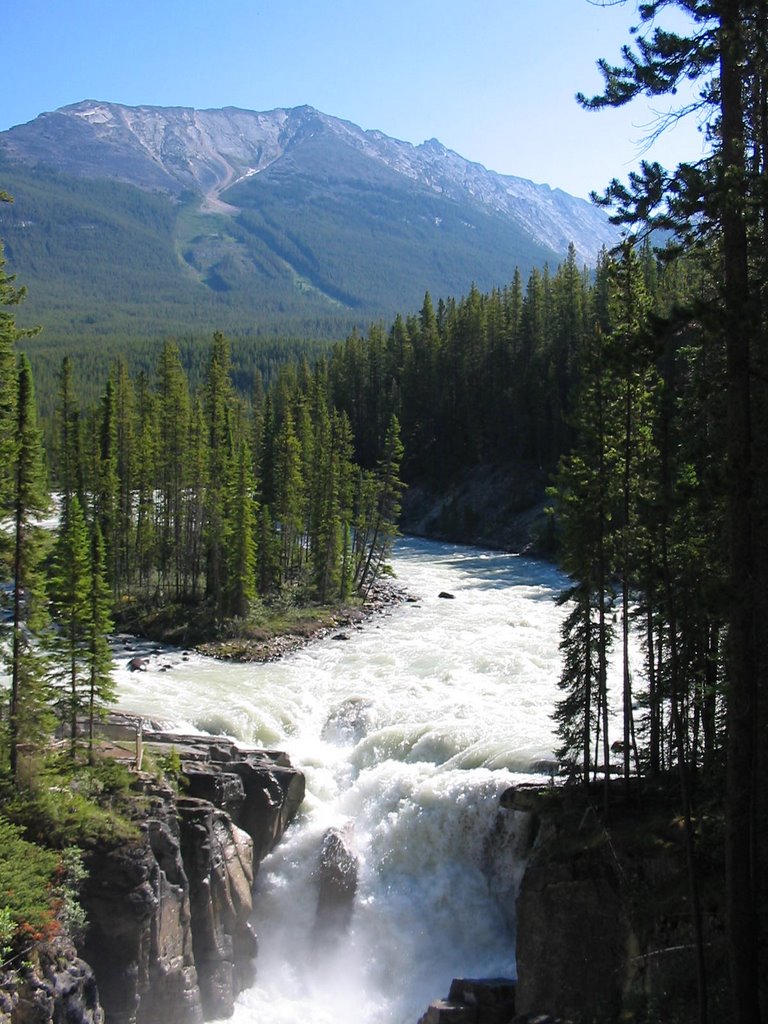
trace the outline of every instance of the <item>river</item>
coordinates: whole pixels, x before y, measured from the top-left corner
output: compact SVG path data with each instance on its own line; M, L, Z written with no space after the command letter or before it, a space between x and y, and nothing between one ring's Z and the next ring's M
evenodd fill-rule
M401 605L346 633L348 640L325 638L270 665L229 664L170 650L153 656L148 672L130 673L123 657L116 671L119 707L175 723L178 728L225 732L244 742L284 749L307 776L307 797L298 818L274 852L263 862L257 881L255 923L260 945L257 984L238 998L233 1024L360 1024L415 1024L430 1000L446 995L452 976L514 976L514 942L510 915L516 877L495 877L488 840L497 818L499 795L517 780L546 777L554 744L551 711L557 696L559 627L564 613L553 600L566 581L550 564L514 555L404 538L391 560L398 579L418 601ZM315 943L316 865L323 836L329 827L347 830L359 859L358 888L349 932L334 942Z

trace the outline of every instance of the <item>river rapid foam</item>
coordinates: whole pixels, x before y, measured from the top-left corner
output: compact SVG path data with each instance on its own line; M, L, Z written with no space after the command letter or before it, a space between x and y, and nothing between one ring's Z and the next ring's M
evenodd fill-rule
M262 864L257 882L255 922L260 944L257 984L238 998L234 1024L319 1022L323 1024L414 1024L430 1000L446 993L452 976L514 976L514 872L495 873L488 838L496 827L500 793L517 781L547 778L553 755L552 713L560 670L559 631L564 612L553 600L567 582L550 564L513 555L410 539L399 542L392 563L399 582L419 600L398 606L346 634L348 639L325 638L272 664L231 664L171 650L153 653L144 672L129 672L127 662L136 651L121 652L116 673L119 708L175 724L179 729L224 732L245 743L283 749L307 776L307 797L299 816L275 851ZM318 942L315 925L318 854L328 828L344 831L358 858L358 886L348 931ZM517 841L512 824L502 842L512 848Z

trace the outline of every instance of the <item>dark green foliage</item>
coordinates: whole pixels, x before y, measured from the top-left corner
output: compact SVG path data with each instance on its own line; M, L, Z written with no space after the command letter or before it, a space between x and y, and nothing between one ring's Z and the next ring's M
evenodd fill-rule
M236 386L245 391L257 368L268 383L278 365L305 352L314 358L328 345L304 339L339 339L379 317L392 317L399 308L416 308L426 287L437 293L461 293L469 286L469 270L483 289L506 278L515 262L527 270L557 255L530 240L523 230L415 184L404 187L400 176L382 168L373 179L367 161L349 171L349 179L339 183L335 153L319 140L306 139L294 176L268 169L226 191L226 201L239 208L237 217L200 212L200 197L184 194L177 200L114 180L84 180L41 165L18 164L0 155L0 180L15 195L16 205L0 210L0 230L15 266L23 267L30 295L24 323L42 324L43 332L31 355L43 412L49 415L55 389L53 381L65 353L71 357L76 374L88 388L105 380L110 365L122 352L133 374L152 367L157 346L169 337L178 340L193 388L200 382L208 337L219 329L232 339ZM333 186L318 191L316 175Z
M669 708L666 756L677 766L684 812L692 929L697 963L699 1022L708 1019L707 968L696 868L698 850L693 826L694 768L726 765L726 903L733 1021L750 1024L765 1018L768 900L766 889L768 804L762 779L768 764L765 633L768 574L766 479L768 424L766 417L766 190L768 111L765 91L768 39L765 3L734 0L651 0L638 6L642 28L616 65L600 61L605 90L582 104L593 109L623 105L637 95L675 95L679 82L696 81L710 150L697 164L681 164L672 173L645 161L626 185L612 181L603 199L620 223L672 229L702 269L698 293L662 311L654 330L658 351L653 370L659 382L643 415L651 440L643 470L647 479L632 484L637 514L630 523L625 513L623 571L635 572L645 603L652 771L661 764L662 702ZM635 350L628 366L631 374L647 374L651 361ZM666 30L662 18L669 7L682 19L683 31Z
M45 711L49 695L46 680L47 662L42 632L47 622L44 589L39 571L41 556L40 531L33 520L48 511L50 504L44 481L42 442L37 425L32 375L28 360L23 354L19 357L13 460L13 476L10 509L13 527L13 550L11 566L13 585L11 661L11 686L8 718L9 730L9 757L11 773L15 776L19 743L40 741L47 724Z
M0 914L5 913L7 933L0 932L0 961L15 937L19 945L50 937L57 932L54 899L54 884L59 858L55 852L41 847L24 839L22 829L0 817Z

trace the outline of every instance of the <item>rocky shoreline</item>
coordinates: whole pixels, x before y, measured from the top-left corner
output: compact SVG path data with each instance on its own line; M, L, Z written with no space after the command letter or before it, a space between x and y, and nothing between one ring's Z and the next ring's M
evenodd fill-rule
M386 614L394 607L402 603L416 600L393 580L383 580L376 583L362 605L343 606L328 616L314 619L310 616L300 627L264 637L235 636L196 643L194 648L198 653L222 660L242 662L269 662L300 649L317 640L331 636L341 641L350 638L346 630L362 628L365 623L378 615Z

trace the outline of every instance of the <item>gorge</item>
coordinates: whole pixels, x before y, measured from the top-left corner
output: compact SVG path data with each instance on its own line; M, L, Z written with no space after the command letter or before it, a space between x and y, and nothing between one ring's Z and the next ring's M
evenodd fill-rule
M180 795L144 775L140 821L146 839L137 850L118 845L92 854L83 899L91 924L77 961L71 946L54 945L39 957L20 994L0 990L0 1021L21 1024L67 1021L98 1024L200 1024L201 1020L232 1019L234 1024L369 1021L380 1024L508 1023L517 969L516 1024L544 1011L573 1019L587 1009L607 1021L649 996L657 1006L684 1005L691 999L683 859L673 803L663 789L643 793L645 843L638 843L635 803L617 804L609 834L581 787L555 787L551 710L557 695L559 625L566 610L554 602L565 580L550 563L507 553L406 538L397 544L392 565L410 598L273 662L252 664L226 662L124 636L114 638L118 732L137 715L145 721L144 757L173 756L184 778ZM723 952L717 912L708 923L710 948ZM620 680L613 670L610 687L616 708Z
M452 976L514 974L514 902L524 859L515 852L527 846L526 815L499 809L500 796L521 781L547 782L553 765L551 714L558 674L558 628L562 613L553 600L564 581L551 565L513 555L413 540L400 541L392 563L400 581L416 599L361 627L331 636L278 662L256 666L216 662L190 654L147 651L147 671L133 673L127 665L138 649L122 652L117 675L120 708L171 721L180 729L230 733L243 743L282 748L307 777L307 794L299 817L261 867L256 883L254 924L259 940L256 983L239 996L233 1011L236 1024L268 1017L285 1023L303 1020L415 1023L429 1002L448 989ZM349 927L317 944L318 860L329 829L343 836L357 860L357 889Z

